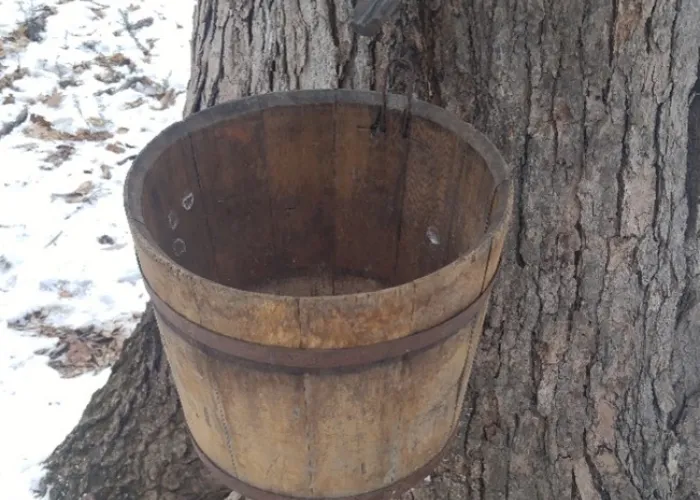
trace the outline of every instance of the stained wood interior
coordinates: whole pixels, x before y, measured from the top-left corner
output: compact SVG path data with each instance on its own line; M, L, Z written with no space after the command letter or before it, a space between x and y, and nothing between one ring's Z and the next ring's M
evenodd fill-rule
M378 109L354 104L324 104L272 108L195 132L170 147L151 168L145 178L142 203L145 223L162 250L190 271L214 281L239 289L296 296L331 295L368 291L406 283L437 270L475 247L485 233L494 180L483 159L467 144L434 123L418 117L412 118L409 139L400 135L400 113L389 112L386 133L371 134Z

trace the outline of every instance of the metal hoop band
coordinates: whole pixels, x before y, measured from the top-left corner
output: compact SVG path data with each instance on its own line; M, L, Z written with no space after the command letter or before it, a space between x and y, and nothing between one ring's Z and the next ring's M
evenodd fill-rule
M171 330L185 340L212 355L222 358L237 358L274 366L295 369L330 369L363 366L383 361L426 349L454 335L475 319L488 300L494 279L470 306L446 321L428 329L401 338L369 345L348 348L330 349L301 349L252 343L226 336L210 330L188 320L162 300L144 278L144 282L160 320L167 324Z

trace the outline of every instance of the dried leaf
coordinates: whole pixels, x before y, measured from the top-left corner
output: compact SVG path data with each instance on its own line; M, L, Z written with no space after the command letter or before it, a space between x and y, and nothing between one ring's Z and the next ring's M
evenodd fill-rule
M79 187L73 192L75 193L83 195L87 195L88 194L92 191L94 187L94 183L92 181L88 180L80 184Z
M65 140L69 139L70 134L58 131L54 129L52 124L42 116L37 114L30 114L30 125L24 129L25 135L38 139L47 140Z
M117 164L118 165L120 166L125 164L129 162L129 161L133 161L137 156L138 155L130 155L118 161Z
M105 119L101 117L89 117L85 120L94 127L104 127L107 123Z
M118 52L110 56L99 55L96 59L96 61L99 65L107 67L118 66L127 66L133 71L136 67L133 61L122 53Z
M95 40L87 40L81 43L81 47L82 47L90 51L96 52L99 41Z
M27 45L29 41L35 42L39 42L43 41L43 34L46 29L47 18L57 13L56 7L41 6L36 8L31 8L31 14L11 33L9 38L15 40L21 45Z
M101 172L101 177L104 179L108 180L112 178L111 169L112 168L107 165L103 164L100 166Z
M62 198L68 203L78 203L83 202L89 199L90 195L95 187L92 181L88 180L80 184L74 191L70 193L60 194L52 194L52 201L58 198Z
M112 137L112 134L106 131L93 131L85 129L79 129L76 134L72 136L73 140L84 141L94 141L98 142L106 140Z
M6 88L10 88L14 89L14 82L23 78L29 74L29 69L21 67L23 68L18 67L14 72L8 73L0 78L0 90Z
M30 114L30 120L31 124L24 130L25 135L35 138L45 140L82 141L103 141L112 137L111 133L104 131L92 131L84 129L79 129L75 135L68 132L55 130L53 124L40 115L34 114Z
M112 84L117 82L123 79L123 75L119 72L114 70L110 67L107 67L104 72L94 75L95 79L103 83L108 84Z
M91 62L89 61L84 61L73 65L73 71L79 74L91 68Z
M65 89L69 87L76 87L80 84L76 79L72 77L68 77L68 78L60 80L59 82L59 86L61 89Z
M1 138L9 134L19 126L24 123L27 118L28 112L28 108L24 107L17 115L14 119L9 122L5 123L0 122L0 138Z
M132 24L131 23L130 29L134 31L137 30L153 25L154 19L151 17L146 17Z
M54 108L58 108L61 104L63 102L64 98L63 94L56 89L50 95L41 97L39 100L49 107Z
M32 138L50 141L61 140L67 140L68 138L66 135L53 129L48 129L35 124L27 127L24 131L25 135Z
M48 365L55 369L64 377L69 378L110 366L116 361L122 350L126 335L122 328L98 328L93 326L77 329L72 329L65 327L57 328L45 325L43 320L33 322L39 324L31 329L42 335L59 339L55 347L36 352L49 357Z
M164 110L170 107L175 104L176 99L177 95L176 91L174 89L170 88L160 97L159 102L159 107L152 107L152 109L157 110Z
M75 151L75 147L70 144L59 144L56 150L47 156L44 161L52 164L54 168L59 166L69 159L73 155Z
M0 273L4 273L8 271L12 268L12 264L4 255L0 255Z
M121 154L121 153L125 152L125 148L121 143L117 142L115 143L111 143L107 145L105 149L116 154Z
M135 100L130 102L128 102L123 105L123 109L134 109L144 104L145 100L141 97L140 97Z
M95 7L89 7L89 8L93 13L95 17L95 20L102 19L106 16L104 9L102 9Z
M40 115L31 113L30 117L30 121L33 123L45 128L51 128L52 126L51 122L50 122L44 117Z

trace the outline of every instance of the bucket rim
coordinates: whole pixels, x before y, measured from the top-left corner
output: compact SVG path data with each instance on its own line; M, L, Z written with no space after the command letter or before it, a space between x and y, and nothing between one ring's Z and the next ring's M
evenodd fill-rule
M248 299L271 300L295 300L301 297L288 295L248 290L224 284L193 272L170 257L157 242L145 222L143 215L142 197L145 177L158 158L172 145L194 133L220 124L235 118L241 118L267 110L281 107L330 104L353 104L381 107L384 102L384 94L379 91L347 89L304 89L265 93L222 102L194 113L169 125L150 140L140 151L129 169L124 183L123 198L126 216L134 236L149 255L172 269L180 276L188 280L196 280L218 290L245 294ZM303 296L304 301L324 302L331 298L376 296L413 288L419 283L433 279L437 274L459 266L473 259L486 245L490 246L496 232L504 230L510 219L513 201L513 184L507 170L505 160L493 143L473 126L446 109L419 99L412 98L411 114L432 122L449 131L473 148L484 160L494 180L494 200L500 198L504 200L491 212L488 227L477 243L471 249L444 265L411 281L369 292L359 292L333 295ZM404 95L387 93L387 109L395 111L405 111L409 99Z

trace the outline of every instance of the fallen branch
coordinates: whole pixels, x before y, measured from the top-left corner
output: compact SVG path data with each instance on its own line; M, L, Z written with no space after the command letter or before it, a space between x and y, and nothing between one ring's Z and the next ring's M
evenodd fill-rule
M120 10L123 24L125 29L137 46L145 56L149 56L150 52L140 41L136 35L136 31L145 27L147 27L153 24L153 18L149 17L143 19L133 24L130 22L127 10Z
M56 236L52 238L52 240L47 243L44 248L47 248L52 245L55 244L59 237L62 235L63 231L61 230Z
M120 166L124 165L126 163L135 159L138 155L130 155L126 157L118 161L117 160L117 165Z
M127 79L123 84L118 87L111 87L107 89L97 91L94 95L99 96L105 94L109 95L113 95L118 92L126 90L130 88L134 88L138 83L145 87L158 85L152 80L146 76L135 76Z
M87 2L92 4L101 9L107 9L109 6L109 4L103 4L98 2L94 0L86 0Z

